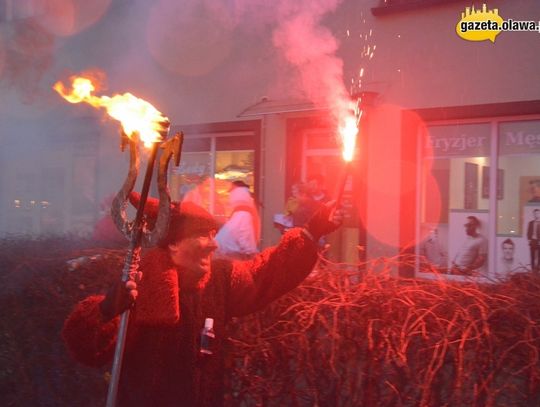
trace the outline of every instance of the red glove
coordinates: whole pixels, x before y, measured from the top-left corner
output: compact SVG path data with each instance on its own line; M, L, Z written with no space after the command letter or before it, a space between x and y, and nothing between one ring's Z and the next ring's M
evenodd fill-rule
M330 233L336 230L341 226L343 219L343 212L341 208L335 208L335 201L330 201L320 207L309 220L304 227L308 233L312 236L314 241L318 242L321 237Z

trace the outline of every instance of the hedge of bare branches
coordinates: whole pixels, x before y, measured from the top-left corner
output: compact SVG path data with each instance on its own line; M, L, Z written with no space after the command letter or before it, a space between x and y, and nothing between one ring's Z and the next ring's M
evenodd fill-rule
M525 406L540 405L540 365L538 355L540 347L540 278L529 274L516 275L508 281L483 286L470 283L450 283L441 278L435 281L393 278L388 271L395 265L391 259L382 259L367 265L365 272L340 270L335 268L320 270L299 288L264 311L238 323L233 339L236 359L232 369L235 375L232 404L244 405L293 406Z
M540 406L539 324L540 320L540 277L525 272L499 284L482 285L393 278L388 271L396 265L393 259L381 259L357 270L331 265L317 270L303 285L258 314L233 322L230 333L227 384L227 405L235 406ZM42 241L0 240L0 404L4 406L103 406L106 392L106 369L98 370L83 367L70 360L59 337L63 320L77 301L92 293L103 292L115 276L102 272L122 264L123 250L92 247L92 243L59 239ZM74 269L68 261L82 256L88 260Z
M71 360L61 340L60 335L64 320L74 305L88 295L104 291L115 277L102 271L121 262L124 251L92 247L92 243L67 238L42 240L14 239L0 239L0 406L101 406L105 404L107 387L104 377L106 369L98 370L84 367ZM68 262L82 257L89 261L74 268Z

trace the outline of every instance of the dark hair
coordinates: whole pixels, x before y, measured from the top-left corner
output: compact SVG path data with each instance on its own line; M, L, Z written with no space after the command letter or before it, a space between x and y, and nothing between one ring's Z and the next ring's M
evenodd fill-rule
M478 227L479 225L480 227L481 223L479 219L477 217L473 216L468 216L467 219L470 220L466 223L471 223Z
M515 243L509 238L505 239L501 244L501 248L502 247L506 244L510 244L513 247L515 247Z

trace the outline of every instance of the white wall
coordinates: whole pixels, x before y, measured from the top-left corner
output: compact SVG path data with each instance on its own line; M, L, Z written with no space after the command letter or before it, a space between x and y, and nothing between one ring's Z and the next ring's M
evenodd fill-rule
M272 115L270 116L263 116L261 134L261 155L262 159L260 183L261 181L261 200L264 206L261 219L262 223L262 246L266 247L277 242L280 236L279 232L273 225L273 215L277 213L282 213L284 209L284 204L287 197L285 189L285 183L286 175L285 171L286 165L285 161L286 157L285 151L286 115Z
M368 148L368 168L367 207L367 229L368 233L367 246L368 250L367 254L368 258L375 258L381 256L392 256L396 254L399 246L400 204L400 154L401 148L400 109L391 105L378 105L371 113L368 126L369 140L367 146L361 134L359 140L360 148Z
M458 37L454 29L465 7L471 5L466 2L454 2L444 5L422 7L416 10L374 18L369 12L363 14L366 19L365 26L373 29L371 45L376 45L375 55L371 61L366 61L347 44L346 66L348 75L352 75L361 66L365 66L366 75L364 83L368 89L377 90L381 95L382 102L392 103L407 108L419 108L468 105L540 99L540 83L536 80L540 61L539 32L501 32L494 42L469 42ZM540 2L529 0L504 1L496 0L489 2L489 9L498 8L500 16L505 19L537 21L540 15ZM346 2L343 8L358 16L368 2ZM352 17L348 18L354 28Z

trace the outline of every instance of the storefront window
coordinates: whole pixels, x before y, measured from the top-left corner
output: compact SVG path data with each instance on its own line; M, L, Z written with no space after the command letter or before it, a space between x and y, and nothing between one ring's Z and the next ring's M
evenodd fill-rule
M172 175L170 181L171 197L173 201L182 201L186 196L190 197L192 201L207 208L210 208L209 189L209 180L211 172L212 158L212 154L209 152L184 152L181 157L180 166L172 168Z
M485 175L489 174L491 146L491 125L486 123L452 125L434 125L428 127L423 148L421 195L418 255L420 273L439 273L448 275L458 279L465 277L486 275L488 268L489 230L489 178Z
M216 201L219 205L214 208L214 213L221 213L225 215L230 214L231 210L228 199L231 182L238 180L243 182L250 186L251 193L253 192L254 180L254 157L255 155L253 151L216 151L215 180Z
M422 277L439 273L454 279L477 277L491 281L507 278L513 273L539 269L540 251L540 120L516 120L494 119L484 123L453 123L428 126L422 152L418 216L420 220L417 231L418 240L417 251L418 256L417 269Z
M505 277L508 273L525 271L532 268L538 269L540 233L540 222L535 221L540 208L540 121L508 121L498 123L499 173L498 184L500 192L497 203L497 266L494 273L498 277Z
M211 212L218 220L225 221L230 211L228 203L229 192L232 181L242 181L249 185L252 192L254 192L255 178L255 148L254 137L250 135L239 134L222 136L218 135L196 136L187 137L184 143L182 157L180 165L172 168L170 179L171 198L176 201L188 200L197 203Z

